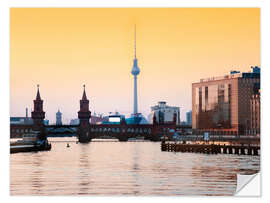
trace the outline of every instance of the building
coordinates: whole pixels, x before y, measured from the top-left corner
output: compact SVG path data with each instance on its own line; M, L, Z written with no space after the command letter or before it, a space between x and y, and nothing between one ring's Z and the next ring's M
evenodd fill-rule
M260 134L260 87L255 87L254 89L254 93L251 98L250 103L251 121L251 125L249 131L246 133L254 135Z
M130 117L125 119L127 124L129 125L130 124L135 124L140 125L149 124L149 122L145 117L143 114L139 113L138 112L135 116L133 115Z
M26 108L26 113L25 117L10 117L10 124L15 124L28 125L32 125L33 123L33 121L31 117L28 117L28 108Z
M29 125L33 124L33 120L31 118L25 117L10 117L10 124L16 124Z
M104 122L104 116L103 118L102 114L97 115L95 112L94 115L91 116L90 121L91 124L97 124L102 122L103 120Z
M48 126L49 124L49 120L45 119L43 123L45 123L43 124Z
M62 125L62 114L58 108L58 112L56 114L56 125Z
M125 119L125 115L119 114L119 112L115 112L114 114L111 114L107 116L104 116L102 121L101 124L120 124L122 120L123 122Z
M149 124L149 123L141 113L137 113L136 115L132 114L131 117L126 118L125 115L121 114L120 114L117 112L113 113L115 114L111 114L108 116L104 116L102 121L101 124L123 124L125 123L127 125L138 125Z
M153 119L154 115L155 115L157 123L159 123L160 124L173 122L175 114L176 116L176 123L177 125L180 124L180 108L178 107L168 106L165 101L161 101L157 103L159 104L151 107L151 111L152 117Z
M188 125L186 121L181 121L181 125Z
M153 124L153 115L150 113L149 115L148 113L147 120L149 124Z
M80 122L79 119L71 119L70 121L70 125L79 125Z
M192 125L192 111L188 111L187 113L186 111L186 124L188 125Z
M202 133L206 131L215 134L244 134L250 128L251 118L250 102L254 91L253 90L260 82L260 68L256 66L257 67L251 67L253 72L239 73L236 71L231 72L231 74L220 77L214 77L200 80L200 82L192 84L192 128L195 133Z

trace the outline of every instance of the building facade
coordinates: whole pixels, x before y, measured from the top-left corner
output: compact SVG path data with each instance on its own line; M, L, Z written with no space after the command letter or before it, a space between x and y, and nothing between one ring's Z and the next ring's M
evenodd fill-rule
M201 79L200 82L192 84L192 128L196 133L209 132L213 134L245 134L251 125L251 115L250 104L254 89L260 82L260 67L252 67L253 71L246 73L231 72L231 74L221 77L217 77L205 79Z
M251 121L251 125L248 133L253 135L257 135L260 134L260 101L260 89L259 91L255 91L254 94L251 99L250 103Z
M157 103L159 104L151 107L151 111L152 119L155 115L156 119L156 122L159 124L168 123L173 122L174 118L175 115L176 117L176 123L177 125L180 124L180 108L178 107L170 106L166 105L166 103L165 101L161 101Z
M192 111L188 111L187 113L186 111L186 124L188 125L192 125Z

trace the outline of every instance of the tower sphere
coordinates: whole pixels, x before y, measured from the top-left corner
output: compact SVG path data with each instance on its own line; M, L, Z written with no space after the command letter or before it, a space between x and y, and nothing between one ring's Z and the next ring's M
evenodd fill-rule
M137 75L140 73L140 70L137 64L137 58L135 58L134 61L132 71L131 70L132 75L136 76Z

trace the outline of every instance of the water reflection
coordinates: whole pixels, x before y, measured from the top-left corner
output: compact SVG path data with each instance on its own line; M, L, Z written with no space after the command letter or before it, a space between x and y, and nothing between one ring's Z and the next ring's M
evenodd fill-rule
M133 146L131 142L130 145L132 145L132 151L131 149L132 157L132 166L133 176L134 178L132 186L133 190L131 191L133 191L133 195L139 195L140 193L140 189L139 191L140 186L139 183L140 169L139 164L140 160L139 159L141 150L139 146L138 147L134 147L134 144Z
M89 144L84 144L79 148L80 150L79 168L80 169L82 170L79 170L78 180L80 181L79 184L79 193L77 194L87 194L87 190L88 192L90 190L91 182L92 182L91 178L90 173L87 172L92 170L91 169L88 158L87 149L89 146Z
M34 190L34 193L39 194L40 194L43 189L44 185L42 180L43 178L43 157L40 153L36 153L35 156L31 157L32 159L33 168L32 175L28 177L29 181L33 182L32 183L32 190Z
M52 143L53 147L51 151L47 152L11 154L10 159L10 189L12 195L232 195L236 188L236 173L250 173L259 171L260 161L259 157L254 156L224 155L213 155L186 153L160 152L160 143L144 142L137 143L107 142L94 142L87 144L77 144L74 142L70 142L70 148L65 147L67 142L62 142L58 140Z

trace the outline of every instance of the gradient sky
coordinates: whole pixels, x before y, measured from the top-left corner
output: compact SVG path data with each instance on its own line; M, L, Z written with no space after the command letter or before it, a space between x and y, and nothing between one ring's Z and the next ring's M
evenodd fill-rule
M260 8L255 8L10 8L10 112L11 116L24 116L26 107L30 110L33 106L33 100L36 95L36 85L40 83L40 90L41 96L44 101L44 110L51 123L55 123L55 114L59 108L63 115L63 120L66 124L72 118L77 118L83 86L85 83L87 96L90 101L90 108L92 112L107 114L116 110L127 115L133 112L133 78L131 72L134 54L134 23L137 27L137 54L138 62L141 72L138 78L138 111L147 116L150 112L150 108L162 99L170 105L181 107L181 119L185 121L185 112L191 109L191 84L202 78L225 75L234 69L247 72L253 64L260 66Z

